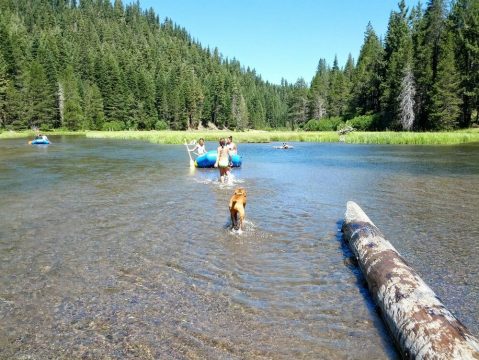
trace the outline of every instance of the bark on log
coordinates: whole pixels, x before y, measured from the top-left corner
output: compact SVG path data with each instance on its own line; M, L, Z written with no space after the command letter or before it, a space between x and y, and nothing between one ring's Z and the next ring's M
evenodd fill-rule
M479 359L479 342L459 320L446 309L437 296L410 266L406 262L357 204L350 201L347 205L347 209L342 230L345 238L356 257L368 284L369 289L376 303L380 308L382 317L393 336L404 358L411 359Z

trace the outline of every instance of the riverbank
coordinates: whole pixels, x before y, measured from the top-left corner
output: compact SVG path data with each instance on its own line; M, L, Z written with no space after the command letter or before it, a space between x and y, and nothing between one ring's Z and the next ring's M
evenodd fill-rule
M7 139L28 138L33 138L36 134L36 132L32 130L27 130L23 131L6 131L0 132L0 139ZM39 133L49 136L53 136L74 135L85 135L85 131L67 131L59 130L57 131L42 131Z
M354 132L341 136L335 132L276 131L249 131L243 132L221 131L106 131L97 131L75 132L63 131L45 132L46 135L84 135L89 138L138 140L161 144L181 144L185 141L197 140L202 137L207 141L216 141L222 137L233 135L235 142L246 143L291 142L341 142L356 144L400 144L423 145L447 145L479 142L479 129L469 129L450 132ZM7 131L0 134L0 139L27 138L35 136L33 131L25 131L17 132Z
M218 141L218 139L232 135L235 142L244 143L265 143L281 141L302 142L339 142L339 135L335 132L312 132L278 131L251 131L243 132L221 131L150 131L144 132L140 131L98 132L89 132L85 135L90 138L105 138L118 139L141 140L148 141L153 143L170 144L182 144L186 141L197 140L202 137L207 141Z
M448 145L479 142L479 129L469 129L450 132L353 132L345 136L345 142L359 144L390 144L429 145Z
M388 144L443 145L469 143L479 142L479 129L466 130L453 132L418 133L412 132L352 132L347 135L341 136L335 132L276 131L257 131L237 132L215 131L150 131L146 132L138 131L104 132L87 132L86 136L90 138L99 138L122 139L139 140L148 141L153 143L174 144L181 144L185 141L197 140L202 137L207 141L216 141L220 138L232 135L235 142L244 143L292 142L337 142L342 141L346 143L363 144Z

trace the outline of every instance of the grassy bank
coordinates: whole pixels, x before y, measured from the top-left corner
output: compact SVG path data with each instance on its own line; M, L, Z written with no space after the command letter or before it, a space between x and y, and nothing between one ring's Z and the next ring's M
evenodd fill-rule
M7 139L28 138L32 138L35 136L35 132L32 130L27 130L23 131L6 131L0 132L0 139ZM84 135L85 133L86 132L70 131L65 131L60 130L56 131L41 131L41 134L45 134L45 135L49 136L74 135Z
M451 132L352 132L345 137L344 141L348 143L363 144L399 144L422 145L447 145L467 143L479 142L479 129L470 129L472 130L467 130Z
M93 138L127 139L148 141L153 143L172 144L180 144L184 143L185 139L189 142L194 139L196 140L202 137L207 141L216 141L221 137L232 135L235 141L239 143L263 143L279 141L296 142L334 142L343 141L347 143L364 144L404 144L427 145L443 145L479 142L479 129L472 129L453 132L430 132L426 133L404 132L353 132L347 135L341 137L335 132L313 132L291 131L273 131L267 132L259 131L237 132L213 131L150 131L146 132L136 131L106 132L87 132L85 136Z
M202 137L207 141L218 141L219 138L232 135L235 142L242 143L265 143L277 141L320 142L335 142L339 141L339 135L335 132L305 132L283 131L271 131L269 132L263 131L231 132L223 131L146 131L148 132L136 131L104 132L87 132L86 136L90 138L102 138L119 139L142 140L154 143L169 144L181 144L185 141L197 140Z
M470 129L451 132L358 132L353 132L341 137L335 132L274 131L253 131L239 132L217 131L96 131L79 132L61 131L43 132L47 135L85 135L89 138L122 139L129 140L138 140L161 144L181 144L185 141L197 140L202 137L207 141L216 141L220 138L232 135L235 141L239 143L297 142L337 142L342 141L353 144L400 144L423 145L444 145L479 142L479 129ZM5 131L0 134L0 139L31 138L35 135L33 131L23 131L19 132Z

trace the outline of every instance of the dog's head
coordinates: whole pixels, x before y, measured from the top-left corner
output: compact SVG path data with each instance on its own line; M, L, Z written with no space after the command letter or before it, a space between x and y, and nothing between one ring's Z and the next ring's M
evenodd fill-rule
M239 196L246 196L246 190L243 188L237 188L234 193L234 195Z

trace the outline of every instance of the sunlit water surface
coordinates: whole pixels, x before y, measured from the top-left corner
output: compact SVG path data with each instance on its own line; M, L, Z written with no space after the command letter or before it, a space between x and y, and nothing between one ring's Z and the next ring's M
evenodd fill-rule
M220 186L216 169L191 169L184 146L158 145L137 142L92 140L80 137L57 137L51 146L28 146L25 140L2 140L0 148L0 358L37 359L55 358L280 359L302 358L329 359L394 359L398 356L372 301L359 270L347 259L351 255L338 232L348 199L356 201L457 317L477 335L479 331L479 210L479 145L428 147L296 143L293 150L276 150L269 144L239 144L244 168L234 170L232 183ZM248 194L246 230L240 235L229 231L228 201L235 187L246 187Z

